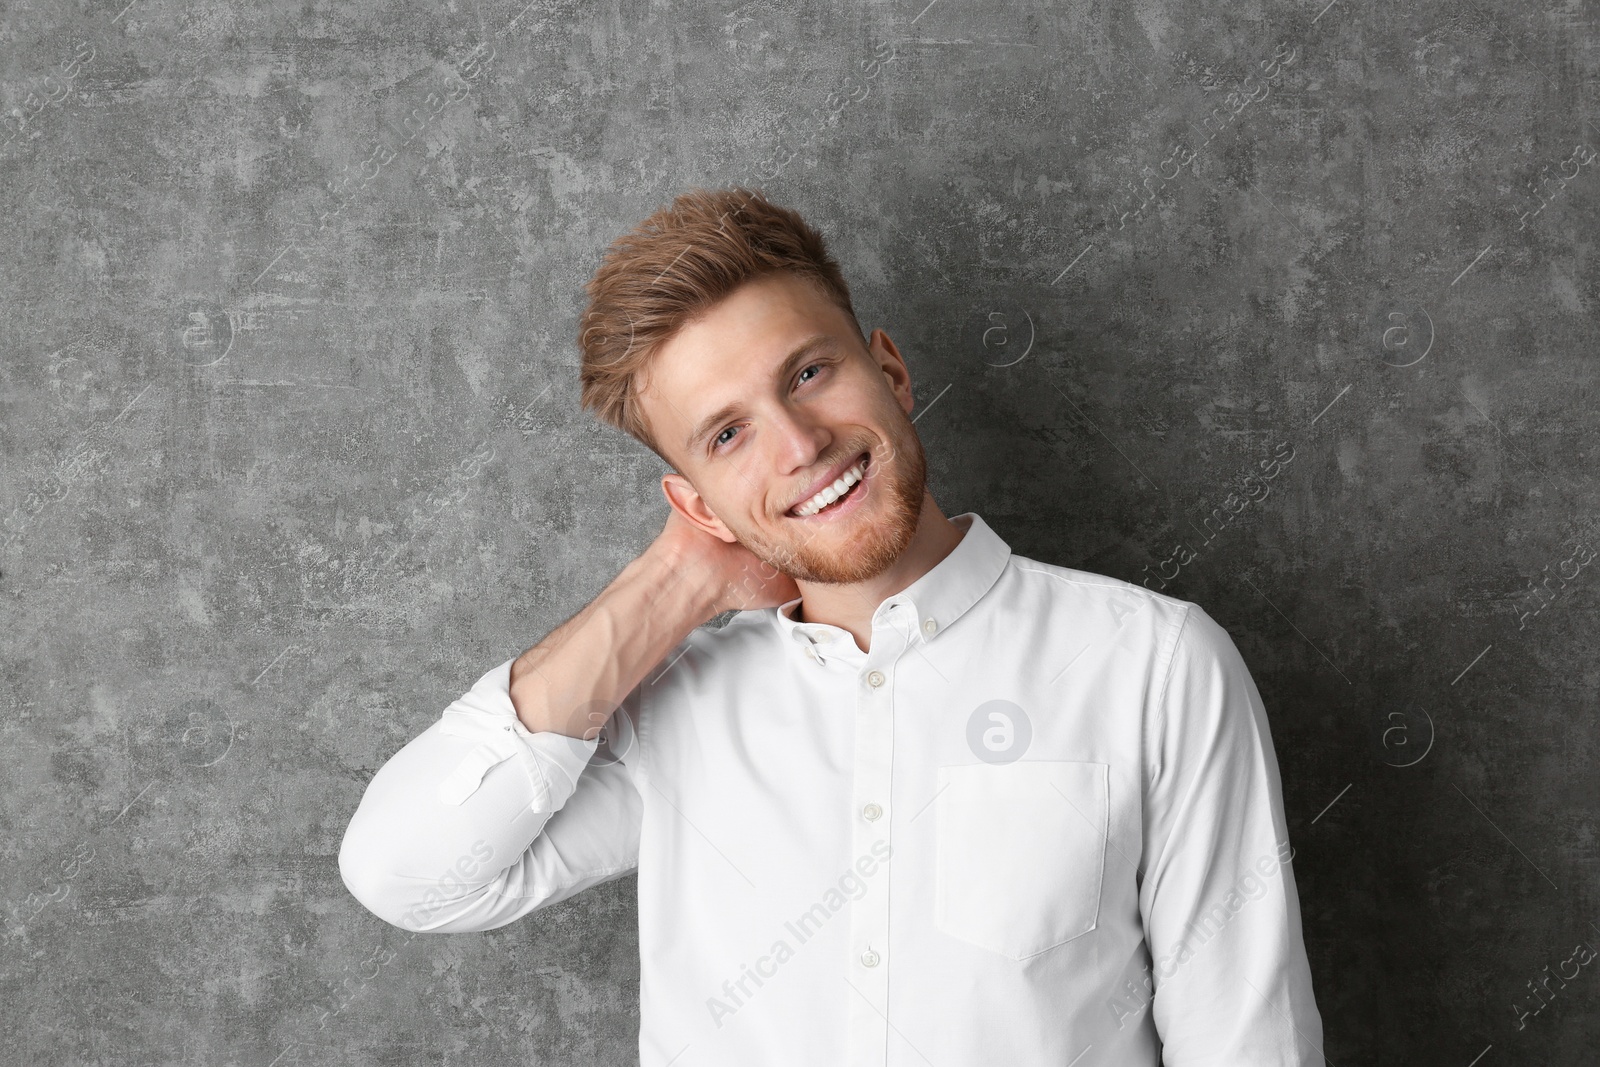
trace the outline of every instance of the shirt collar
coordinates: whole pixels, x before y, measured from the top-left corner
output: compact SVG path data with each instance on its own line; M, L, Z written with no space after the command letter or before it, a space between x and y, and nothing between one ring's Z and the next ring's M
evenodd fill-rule
M949 521L966 531L952 552L905 589L884 599L873 614L874 626L891 612L907 611L923 641L933 641L988 592L1001 575L1011 556L1010 546L974 511L952 516ZM799 597L767 610L787 639L817 651L856 651L854 642L842 628L827 624L797 623L791 616L803 598Z

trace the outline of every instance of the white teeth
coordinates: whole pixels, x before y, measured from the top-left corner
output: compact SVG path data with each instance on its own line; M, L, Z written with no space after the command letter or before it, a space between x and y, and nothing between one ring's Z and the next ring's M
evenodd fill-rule
M797 516L806 517L814 514L843 495L847 490L864 476L864 462L859 462L808 501L792 509Z

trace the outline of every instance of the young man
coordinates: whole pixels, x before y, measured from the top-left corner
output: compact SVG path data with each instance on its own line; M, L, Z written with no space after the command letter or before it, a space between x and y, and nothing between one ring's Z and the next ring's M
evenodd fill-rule
M1196 605L1107 577L1020 557L974 512L944 517L927 488L906 362L883 329L863 336L837 265L798 214L739 189L689 192L615 243L592 282L582 326L583 404L661 455L669 514L660 535L597 598L534 647L489 672L377 772L347 830L339 860L348 889L377 916L411 931L490 930L636 870L642 964L640 1054L642 1067L1010 1065L1293 1067L1323 1063L1321 1025L1304 948L1279 777L1262 699L1228 633Z

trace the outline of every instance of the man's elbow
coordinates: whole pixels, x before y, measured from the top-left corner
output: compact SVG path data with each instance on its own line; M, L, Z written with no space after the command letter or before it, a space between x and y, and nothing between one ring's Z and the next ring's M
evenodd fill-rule
M378 843L365 839L351 827L344 836L338 855L338 864L343 883L352 896L368 911L392 925L413 932L422 932L421 896L414 898L410 895L426 891L427 887L394 871L394 857L385 854Z

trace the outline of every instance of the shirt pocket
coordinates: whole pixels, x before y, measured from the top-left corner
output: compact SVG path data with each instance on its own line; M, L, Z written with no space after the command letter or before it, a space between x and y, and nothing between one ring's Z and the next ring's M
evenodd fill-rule
M946 934L1017 960L1024 959L1094 931L1098 921L1109 815L1108 764L1079 761L1018 761L1010 763L939 766L936 800L935 926Z

